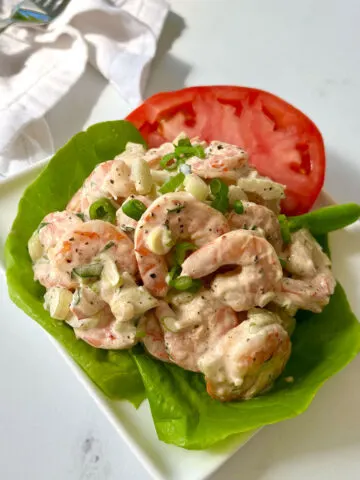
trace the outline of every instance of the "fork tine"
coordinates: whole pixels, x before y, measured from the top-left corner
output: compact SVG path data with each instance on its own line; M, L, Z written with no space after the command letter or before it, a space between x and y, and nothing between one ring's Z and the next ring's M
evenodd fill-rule
M70 0L33 0L33 1L37 6L45 11L50 15L55 16L59 15L66 7L70 2Z

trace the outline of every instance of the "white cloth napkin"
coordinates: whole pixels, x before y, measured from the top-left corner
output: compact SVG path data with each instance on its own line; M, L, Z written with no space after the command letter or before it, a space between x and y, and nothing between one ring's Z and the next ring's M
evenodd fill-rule
M0 35L0 176L7 176L53 153L53 146L51 133L43 117L67 92L80 79L88 60L107 79L116 86L121 96L134 107L141 101L143 89L146 83L150 63L155 54L157 44L168 10L168 5L165 0L72 0L64 12L45 30L27 28L11 27ZM3 14L14 0L0 0Z

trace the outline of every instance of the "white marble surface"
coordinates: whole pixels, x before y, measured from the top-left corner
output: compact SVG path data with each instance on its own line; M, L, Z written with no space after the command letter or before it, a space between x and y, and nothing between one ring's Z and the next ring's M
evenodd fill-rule
M358 55L360 44L360 3L356 0L303 0L295 3L287 0L232 0L174 0L147 89L147 94L197 84L241 84L264 88L280 95L296 105L311 116L323 132L328 152L327 190L339 201L360 201L359 188L360 163L359 156L360 66ZM0 337L0 478L6 480L100 480L131 479L148 480L149 476L95 405L43 332L23 314L15 316L15 307L8 302L4 279L0 273L1 332ZM307 412L293 420L265 428L215 474L212 479L281 480L296 479L336 480L340 478L355 480L360 477L360 391L358 384L360 361L358 357L354 362L324 386ZM79 83L47 117L57 146L61 146L73 133L94 122L123 117L129 109L112 87L106 84L98 74L89 68ZM355 282L349 294L351 300L359 296L359 288Z

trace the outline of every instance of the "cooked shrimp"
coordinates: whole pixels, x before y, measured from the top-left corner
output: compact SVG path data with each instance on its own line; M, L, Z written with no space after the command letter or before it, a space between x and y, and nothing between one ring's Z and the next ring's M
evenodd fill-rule
M193 278L200 278L206 276L227 265L237 265L241 267L232 272L217 275L212 282L211 289L215 297L236 311L247 310L255 306L263 306L271 300L279 286L282 275L282 269L277 255L271 244L263 238L245 230L237 230L225 234L191 254L184 262L182 268L182 275L188 275Z
M321 312L324 306L328 304L329 300L335 289L336 281L330 268L331 262L327 255L322 251L321 247L307 230L303 229L291 235L291 242L284 254L286 258L286 264L285 268L294 275L294 278L284 278L281 283L281 291L277 293L274 301L292 311L299 308L309 310L315 312Z
M135 192L134 182L130 179L131 171L124 161L120 160L110 160L99 164L85 181L82 187L75 194L67 206L67 210L78 212L87 212L91 204L100 198L104 197L114 199L115 201L123 199Z
M248 157L246 152L239 147L222 142L214 141L205 149L206 159L201 159L194 157L187 161L186 163L191 166L192 172L201 177L206 179L217 178L221 178L230 181L236 181L239 177L244 175L248 170Z
M78 225L80 225L84 222L76 215L68 211L62 211L60 212L54 212L49 214L45 216L40 225L41 227L39 230L39 239L44 249L45 254L50 248L54 247L61 237L68 231Z
M166 155L175 151L175 147L173 143L165 143L160 146L161 147L149 149L145 154L143 158L144 158L144 160L148 162L149 166L153 169L158 169L160 165L160 161L164 155Z
M58 287L62 287L71 290L75 288L79 284L76 280L71 277L71 274L63 271L52 264L48 260L43 258L36 262L33 266L34 275L34 279L40 282L40 284L47 288Z
M265 310L255 309L255 311L249 311L248 320L243 321L240 325L230 330L210 349L198 360L199 368L205 375L208 394L217 400L226 401L241 399L249 399L271 387L274 381L282 372L291 353L291 344L288 334L281 325L280 319L273 313Z
M319 269L331 267L331 262L327 255L322 251L321 247L307 229L301 229L291 235L291 241L287 249L285 250L283 255L286 259L286 270L298 277L310 278L315 276Z
M162 329L157 318L153 312L149 312L142 317L139 323L138 328L138 332L146 334L141 339L141 341L144 345L147 351L154 357L160 360L165 362L169 362L170 360L167 352L165 346L164 334Z
M291 312L297 309L309 310L318 313L322 311L323 307L329 303L330 297L334 292L336 281L330 269L326 269L311 279L300 280L291 278L283 278L281 285L281 290L277 292L273 301L289 310Z
M92 317L105 308L106 304L105 301L88 286L82 284L76 291L73 297L73 300L70 306L70 310L74 316L75 315L78 320L83 320L81 319Z
M118 228L128 234L133 239L135 229L137 225L138 221L126 215L123 211L121 207L116 211L116 221ZM126 199L124 203L131 199L135 199L140 201L147 207L151 206L152 200L145 196L139 195L132 195Z
M242 229L253 230L261 234L272 244L278 254L280 252L283 245L280 227L277 217L274 212L266 207L250 202L243 202L244 211L241 215L232 211L228 217L228 221L231 229Z
M145 286L155 296L164 296L169 288L166 282L167 268L164 256L178 240L188 240L199 247L203 246L229 230L228 222L222 214L205 204L197 200L190 194L183 192L165 194L154 201L139 221L135 231L135 251L140 273Z
M106 247L108 253L115 261L120 270L135 274L137 270L136 261L133 249L133 244L126 234L120 231L110 223L99 220L91 220L75 227L66 233L49 254L49 261L56 267L71 276L72 270L77 267L88 264Z
M113 316L109 307L105 307L105 308L92 317L82 320L82 326L78 329L75 324L68 320L68 323L74 327L74 331L77 338L81 339L93 347L105 349L124 349L129 348L136 344L138 340L136 336L136 328L132 322L123 322L119 324ZM84 322L88 320L87 324Z
M180 139L186 138L186 133L182 132L175 137L172 143L168 142L163 144L159 147L150 149L146 152L143 158L149 164L150 168L154 169L158 169L160 165L160 161L162 158L164 156L175 151L175 147ZM193 139L194 141L194 145L202 144L197 137Z
M76 192L68 204L66 208L68 211L79 212L85 212L93 202L102 197L107 196L103 189L102 189L104 182L106 176L110 170L113 163L113 159L108 161L98 164L84 182L80 189Z
M161 302L155 311L158 318L164 330L164 337L166 350L172 362L187 370L195 371L199 371L198 364L198 359L210 348L229 330L238 325L239 321L234 311L230 308L223 305L212 298L209 292L203 292L192 296L191 300L173 309L172 310L166 302ZM171 331L170 328L180 325L180 331Z

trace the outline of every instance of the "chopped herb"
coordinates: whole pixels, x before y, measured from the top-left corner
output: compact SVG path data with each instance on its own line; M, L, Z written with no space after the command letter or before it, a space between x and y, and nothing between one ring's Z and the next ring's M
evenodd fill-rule
M180 213L180 211L186 206L183 204L181 205L179 205L172 209L167 209L167 212L170 213Z
M121 224L120 229L126 233L129 233L134 232L135 228L129 226L123 225L122 226Z
M109 249L113 247L115 244L115 242L111 241L107 243L103 249L102 252L104 252Z
M228 193L229 189L227 185L221 180L216 178L210 182L210 189L212 194L214 198L212 202L211 206L216 209L223 213L227 211L229 206Z
M76 213L76 216L82 220L84 223L85 221L85 215L82 213Z

